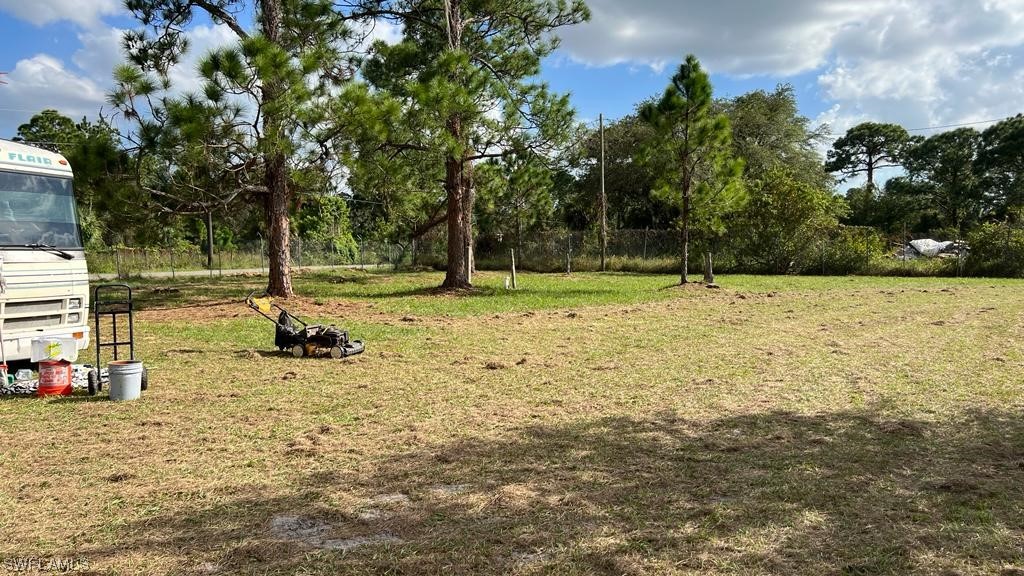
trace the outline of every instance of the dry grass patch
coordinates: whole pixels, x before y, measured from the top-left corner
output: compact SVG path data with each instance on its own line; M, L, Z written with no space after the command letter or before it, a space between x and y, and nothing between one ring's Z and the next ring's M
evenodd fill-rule
M7 439L0 453L0 524L12 528L0 546L0 557L71 556L86 558L93 573L132 574L909 574L1007 574L1024 565L1024 405L1020 375L1024 366L1024 283L953 282L949 293L932 279L880 287L876 280L818 279L723 279L723 290L664 290L670 279L590 275L567 284L559 300L560 277L524 276L524 283L540 286L525 310L515 293L447 298L440 304L414 291L435 276L398 277L395 289L375 275L363 284L322 282L321 290L353 289L344 301L314 291L296 307L319 322L339 309L355 337L367 340L367 354L345 361L295 359L271 352L273 326L238 304L198 320L189 309L140 317L140 353L150 367L153 387L140 403L119 404L79 397L66 400L0 399L0 416Z

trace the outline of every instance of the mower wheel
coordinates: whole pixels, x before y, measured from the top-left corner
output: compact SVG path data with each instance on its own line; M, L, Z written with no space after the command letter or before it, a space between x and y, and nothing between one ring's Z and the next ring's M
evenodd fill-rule
M296 344L291 348L291 352L294 358L302 358L305 354L305 347L300 344Z
M330 354L332 358L337 359L341 359L345 357L345 350L340 346L335 346L330 349Z
M101 391L102 385L100 381L98 370L89 370L87 377L87 391L90 396L94 396Z

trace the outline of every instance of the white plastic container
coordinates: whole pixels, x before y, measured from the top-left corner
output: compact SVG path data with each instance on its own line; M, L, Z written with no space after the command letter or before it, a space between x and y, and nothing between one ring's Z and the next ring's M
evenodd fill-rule
M65 360L72 363L77 361L79 353L77 342L74 338L66 337L50 337L48 338L34 338L31 342L31 352L30 361L34 363L42 361L52 361Z
M109 395L111 400L118 401L136 400L141 397L142 387L143 363L139 360L125 360L121 361L113 361L108 364L109 378Z

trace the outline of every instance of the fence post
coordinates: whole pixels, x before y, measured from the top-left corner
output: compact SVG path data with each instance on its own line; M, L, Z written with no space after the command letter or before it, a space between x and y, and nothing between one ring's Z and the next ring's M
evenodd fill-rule
M360 269L365 271L364 252L364 243L361 239L359 243L359 247Z
M264 249L263 238L261 234L258 234L259 240L259 244L260 270L261 276L264 272Z
M643 251L642 260L647 260L647 250L648 236L649 228L645 228L644 232L643 241Z
M957 278L960 278L963 274L964 262L962 254L962 250L957 250ZM958 231L956 241L956 245L962 244L961 235Z
M474 266L473 255L473 243L472 234L471 232L469 238L466 239L465 252L465 257L467 269L467 280L472 283L473 270Z
M571 276L571 272L572 268L571 265L572 243L571 231L567 231L567 241L566 264L566 274Z
M517 276L516 271L515 248L510 249L511 253L511 276L512 288L513 290L517 289Z
M174 258L174 254L173 249L169 249L169 256L171 272L172 276L172 280L175 280L175 273Z

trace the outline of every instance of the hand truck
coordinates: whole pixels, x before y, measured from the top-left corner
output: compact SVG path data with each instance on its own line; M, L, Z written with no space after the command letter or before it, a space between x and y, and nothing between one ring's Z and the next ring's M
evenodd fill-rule
M95 287L93 297L93 305L95 324L96 366L88 373L88 395L94 395L102 391L101 368L101 356L102 348L106 347L113 348L113 360L119 360L119 347L129 346L129 360L135 360L134 345L134 309L132 288L126 284L103 284ZM119 316L128 316L128 340L118 340L117 320ZM111 320L111 340L105 343L102 338L101 321L103 316L109 316ZM143 369L141 385L142 390L148 390L148 373L145 367Z

